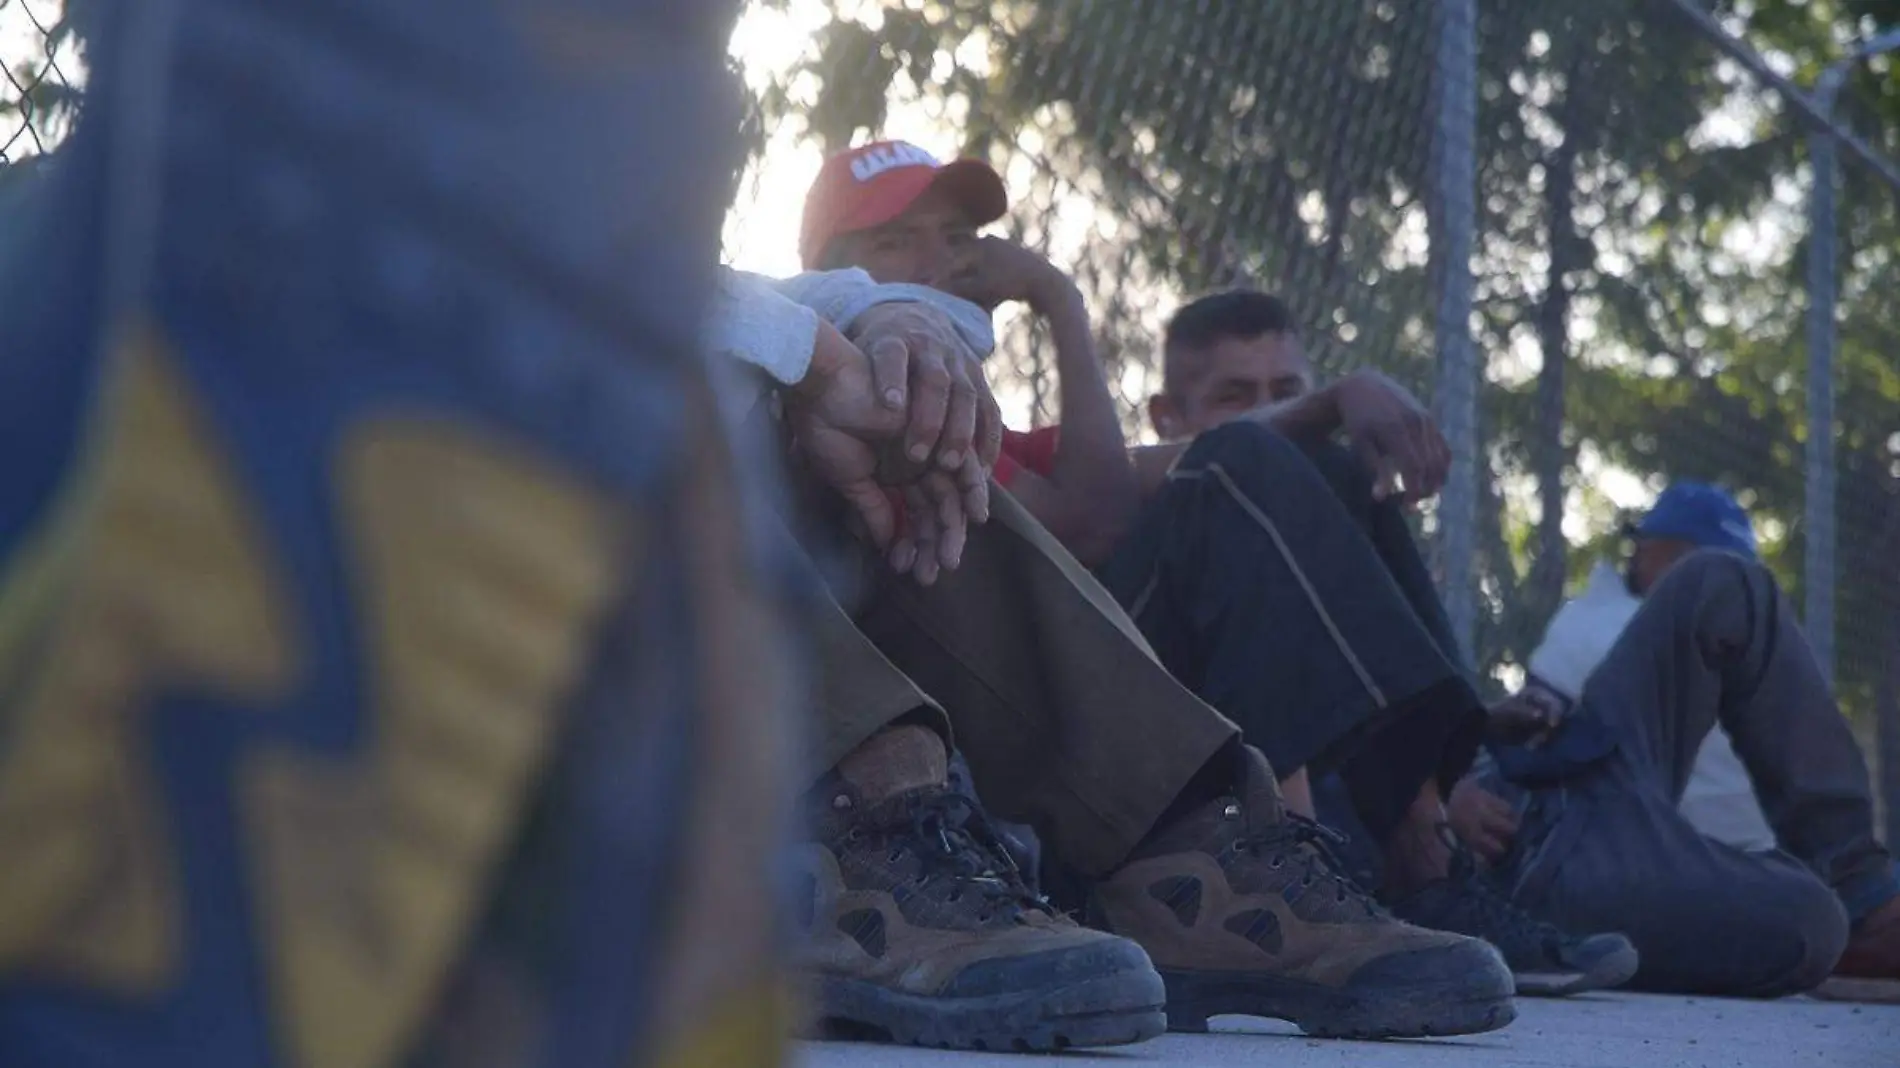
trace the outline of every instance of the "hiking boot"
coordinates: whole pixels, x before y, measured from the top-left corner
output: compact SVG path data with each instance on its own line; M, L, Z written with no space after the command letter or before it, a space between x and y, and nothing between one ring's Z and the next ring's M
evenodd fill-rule
M1040 884L1042 853L1040 839L1032 827L991 819L990 824L1031 892L1040 896L1045 893ZM972 775L962 754L951 754L948 772L948 783L954 791L967 797L976 798Z
M1498 949L1511 970L1518 995L1559 997L1621 986L1635 976L1639 963L1639 953L1625 936L1611 933L1573 936L1528 914L1493 887L1480 871L1469 850L1453 840L1449 875L1434 881L1392 905L1393 912L1414 924L1484 939Z
M1480 940L1411 926L1388 913L1342 871L1330 845L1339 835L1282 810L1265 758L1248 748L1236 796L1219 799L1151 836L1129 863L1093 888L1090 911L1106 928L1141 943L1167 983L1169 1027L1178 1031L1205 1031L1210 1016L1230 1014L1282 1019L1320 1037L1377 1038L1466 1034L1495 1030L1515 1019L1511 975L1495 949Z
M1862 919L1854 928L1835 970L1835 975L1855 979L1900 980L1900 898L1894 898Z
M976 802L940 784L913 787L879 799L833 773L814 794L816 843L803 850L808 886L802 896L800 966L815 977L818 1012L832 1035L946 1048L1025 1051L1128 1044L1152 1038L1165 1030L1165 988L1141 947L1125 939L1081 927L1029 891Z

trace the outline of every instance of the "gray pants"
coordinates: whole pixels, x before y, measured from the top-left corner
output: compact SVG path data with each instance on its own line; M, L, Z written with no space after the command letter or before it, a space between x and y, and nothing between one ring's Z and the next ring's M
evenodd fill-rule
M1643 954L1638 989L1739 996L1779 996L1811 988L1830 973L1848 937L1850 911L1861 916L1895 894L1893 860L1874 837L1870 775L1786 599L1765 567L1732 555L1704 551L1683 560L1659 583L1586 687L1578 715L1595 717L1611 729L1619 746L1606 760L1553 784L1530 789L1520 849L1502 871L1519 903L1572 931L1622 931ZM1676 809L1702 741L1718 722L1729 733L1782 849L1753 855L1701 836Z

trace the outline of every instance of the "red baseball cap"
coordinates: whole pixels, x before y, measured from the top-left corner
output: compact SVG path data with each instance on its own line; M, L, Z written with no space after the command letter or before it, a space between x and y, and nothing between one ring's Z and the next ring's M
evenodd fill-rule
M807 195L801 229L800 255L806 269L815 269L829 243L842 235L879 226L898 217L929 189L941 188L954 197L970 216L973 225L982 226L1001 218L1007 211L1007 194L999 174L985 162L966 158L943 164L919 147L902 141L879 141L828 158Z

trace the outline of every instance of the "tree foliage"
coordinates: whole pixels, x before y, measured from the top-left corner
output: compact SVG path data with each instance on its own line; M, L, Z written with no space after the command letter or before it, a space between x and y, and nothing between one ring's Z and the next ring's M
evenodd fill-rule
M4 180L9 165L43 154L55 147L69 127L82 101L83 70L66 70L77 63L77 17L85 8L84 0L68 0L50 10L18 0L0 1L0 30L13 31L24 43L24 54L10 55L0 51L0 180Z
M1718 480L1740 490L1765 532L1769 560L1800 598L1805 417L1806 130L1777 96L1725 57L1662 0L1480 0L1476 331L1488 367L1479 427L1490 468L1481 534L1482 652L1488 666L1522 662L1568 582L1612 545L1615 516L1594 480L1603 469L1627 469L1655 485L1679 476ZM988 157L1028 191L1011 224L1026 238L1049 242L1064 198L1084 198L1109 219L1069 252L1092 297L1113 360L1152 361L1155 293L1188 293L1245 279L1281 291L1312 326L1314 349L1335 368L1368 361L1425 389L1435 380L1436 234L1437 5L1386 0L909 0L835 17L805 67L761 98L770 122L798 124L829 151L883 129L894 99L916 100L956 128L966 151ZM1896 505L1900 387L1894 317L1895 192L1867 168L1843 167L1839 381L1840 680L1853 705L1866 705L1900 601L1900 505ZM1759 0L1718 7L1720 15L1804 83L1859 37L1900 20L1900 0L1851 5ZM1844 119L1900 159L1900 84L1891 66L1859 72L1841 106ZM1035 378L1045 371L1032 350L1017 369Z
M1480 527L1481 651L1487 668L1522 662L1567 583L1614 545L1615 516L1598 481L1606 470L1632 471L1656 486L1678 476L1718 480L1740 490L1764 531L1768 558L1798 599L1809 580L1837 584L1840 684L1852 708L1869 705L1900 610L1900 376L1896 193L1878 173L1842 155L1837 436L1839 563L1835 576L1803 575L1806 413L1807 129L1777 95L1721 55L1668 0L1479 0L1475 331L1488 368L1478 427L1488 465ZM895 100L910 100L954 129L965 151L992 159L1024 191L1010 224L1022 238L1061 251L1091 294L1107 356L1116 365L1151 365L1158 308L1176 296L1245 280L1280 291L1311 325L1314 352L1335 370L1370 362L1428 392L1436 377L1435 318L1445 222L1438 195L1438 4L1396 0L867 0L830 18L806 63L760 93L758 116L834 150L884 128ZM1900 0L1722 0L1712 8L1800 85L1880 28L1900 25ZM0 140L59 127L79 106L78 79L52 68L83 4L67 3L38 54L10 64L0 87ZM1839 106L1840 118L1891 158L1900 159L1900 65L1878 61L1857 67ZM1052 392L1038 346L1018 342L1015 368L1042 415Z

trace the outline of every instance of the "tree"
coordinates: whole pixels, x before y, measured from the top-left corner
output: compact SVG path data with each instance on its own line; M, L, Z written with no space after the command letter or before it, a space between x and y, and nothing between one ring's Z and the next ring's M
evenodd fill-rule
M28 54L10 63L0 59L0 177L13 162L45 154L58 144L68 130L80 104L82 70L66 70L78 62L75 15L85 6L82 2L60 5L50 21L28 4L0 5L0 24L20 33L28 43Z
M1704 476L1742 488L1770 531L1770 559L1798 591L1801 505L1800 219L1778 201L1800 174L1801 133L1762 90L1746 85L1697 31L1655 0L1484 0L1480 26L1480 238L1476 263L1480 338L1493 373L1480 404L1498 514L1482 533L1485 666L1521 662L1586 553L1567 553L1565 503L1578 493L1576 459L1582 450L1654 479ZM1246 278L1279 289L1314 327L1317 354L1336 368L1369 360L1421 387L1433 380L1432 285L1424 240L1432 211L1433 33L1430 5L1343 0L1174 4L1151 0L940 0L833 22L806 72L821 89L804 109L782 94L765 102L778 121L803 121L829 149L882 126L894 87L957 112L966 149L1033 176L1014 225L1026 236L1045 238L1057 195L1086 195L1116 221L1077 253L1118 360L1150 360L1152 321L1141 309L1160 288L1185 293ZM1878 426L1895 426L1896 395L1864 340L1845 360L1842 509L1880 511L1891 477L1879 473ZM1818 43L1841 24L1822 6L1756 5L1754 32ZM1867 203L1855 249L1874 249L1892 224L1888 202L1855 187L1848 199ZM1785 214L1774 251L1752 264L1731 247L1738 232ZM1888 322L1871 291L1854 296L1844 337ZM1843 683L1865 690L1866 643L1843 635ZM1870 613L1861 591L1842 586L1842 619ZM1740 135L1710 139L1711 117L1726 118Z

